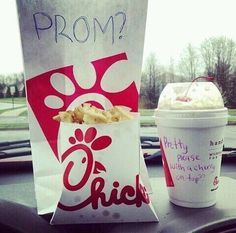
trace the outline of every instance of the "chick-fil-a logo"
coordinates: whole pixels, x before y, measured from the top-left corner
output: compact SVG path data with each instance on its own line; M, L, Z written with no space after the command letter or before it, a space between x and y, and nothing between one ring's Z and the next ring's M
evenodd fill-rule
M63 181L65 188L71 191L76 191L80 189L85 186L89 178L92 173L97 174L103 171L107 171L103 164L95 160L94 159L92 150L96 151L105 149L107 147L111 144L112 140L109 136L101 136L96 139L97 131L95 127L91 127L87 129L84 135L81 129L79 128L75 130L74 137L69 137L69 143L73 145L63 153L61 161L63 163L68 156L75 151L82 151L86 155L82 158L81 163L84 164L86 168L84 173L76 184L72 185L69 180L70 180L70 174L74 166L74 162L70 160L65 169L63 177Z
M93 127L89 127L84 134L80 128L76 129L73 136L69 137L69 142L72 146L68 149L62 154L61 162L64 163L71 154L76 151L82 151L84 155L81 160L81 164L85 164L85 168L84 173L80 174L77 183L71 184L70 180L70 176L73 171L73 169L77 169L74 164L72 160L67 163L64 173L63 178L64 187L70 191L78 191L88 184L88 181L92 174L98 175L101 171L106 172L105 166L101 163L95 160L93 155L93 151L103 150L111 145L112 141L111 137L104 135L97 138L97 130ZM144 203L150 203L149 197L144 186L140 183L140 179L139 175L136 175L135 180L135 187L128 185L121 187L119 181L115 180L111 191L109 195L105 194L106 184L104 178L98 176L93 179L91 183L90 190L90 195L83 201L77 204L70 206L64 204L60 202L58 205L58 207L66 211L75 211L83 208L91 204L93 209L97 209L100 202L103 207L108 207L114 204L117 205L123 204L130 205L135 205L139 207Z
M27 91L27 98L31 108L53 152L58 160L60 159L58 151L58 135L60 123L52 119L56 115L61 111L67 111L74 103L78 103L78 101L87 102L93 103L93 105L104 108L101 103L105 103L111 106L119 105L128 107L131 111L136 112L138 111L138 92L134 81L126 83L123 76L117 77L120 79L114 80L109 74L111 69L115 67L118 69L120 64L124 63L128 65L128 58L126 53L122 53L95 60L87 63L85 67L76 67L71 65L52 70L49 71L32 78L26 81ZM101 85L105 76L112 82L123 82L127 84L122 90L118 89L117 90L109 91L106 86ZM81 85L82 80L91 78L94 82L88 88ZM83 69L86 69L91 77L83 76ZM113 86L119 88L115 85Z

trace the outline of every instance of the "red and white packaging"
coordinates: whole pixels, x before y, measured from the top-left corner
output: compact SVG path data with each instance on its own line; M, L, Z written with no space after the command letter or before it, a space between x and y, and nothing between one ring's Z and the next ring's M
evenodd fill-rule
M73 0L52 0L36 1L17 0L24 60L33 162L35 189L38 213L42 214L53 213L51 224L118 222L159 221L150 200L150 186L146 169L140 148L139 131L138 96L140 85L141 70L147 6L147 0L132 1L124 0L117 1ZM82 124L58 122L52 119L58 112L70 110L86 102L105 110L109 109L113 106L122 106L134 115L134 119L108 124Z

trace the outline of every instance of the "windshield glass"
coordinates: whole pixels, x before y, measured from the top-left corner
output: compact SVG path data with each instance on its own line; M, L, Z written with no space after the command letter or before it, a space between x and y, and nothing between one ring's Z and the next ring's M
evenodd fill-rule
M216 1L210 0L201 0L197 1L191 0L180 0L176 1L166 0L149 0L143 60L142 75L139 110L141 114L141 135L152 136L157 136L155 126L153 115L161 92L167 83L174 82L189 82L199 76L210 76L215 78L215 82L223 96L225 105L229 110L228 125L226 131L226 147L234 147L233 141L235 140L236 108L236 35L234 28L234 24L236 17L234 13L234 0L220 0ZM26 93L24 79L24 71L18 21L15 1L3 0L0 4L0 24L3 36L0 39L0 45L2 61L0 68L0 129L2 133L0 135L0 141L24 140L29 138L29 128L27 114Z

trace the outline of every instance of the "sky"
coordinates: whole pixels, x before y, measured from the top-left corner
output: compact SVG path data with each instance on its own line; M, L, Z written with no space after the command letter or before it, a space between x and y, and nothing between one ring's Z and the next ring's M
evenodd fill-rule
M235 11L236 7L236 0L150 0L149 4L147 20L145 45L144 50L144 58L146 58L152 51L155 52L158 61L162 64L170 64L170 58L173 58L175 62L186 47L188 43L190 43L197 48L204 39L217 36L226 36L229 38L236 40L236 15Z
M159 64L168 65L171 59L176 63L189 42L196 47L206 38L214 36L226 36L236 41L236 10L236 0L149 0L145 39L143 60L145 61L150 53L155 53ZM1 0L0 5L0 74L8 74L23 71L23 67L22 54L15 0Z

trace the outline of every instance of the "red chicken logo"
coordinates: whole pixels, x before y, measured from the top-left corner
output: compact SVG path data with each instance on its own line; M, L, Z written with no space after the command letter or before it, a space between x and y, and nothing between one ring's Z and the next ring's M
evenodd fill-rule
M93 127L87 129L84 135L81 129L76 129L73 138L73 136L69 138L69 142L72 146L62 154L62 163L75 151L80 151L84 152L85 156L81 159L81 164L85 165L85 171L80 180L75 184L70 184L70 174L74 166L74 162L70 161L67 165L63 177L63 181L65 188L71 191L76 191L82 188L87 182L91 174L98 174L102 171L106 171L104 165L94 159L93 155L92 150L99 151L97 150L102 150L106 148L111 144L112 140L109 136L101 136L96 138L97 134L97 130Z

